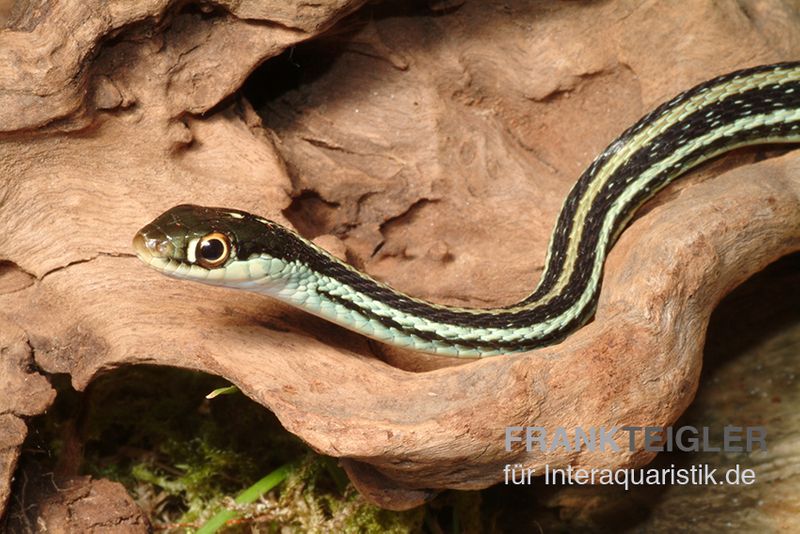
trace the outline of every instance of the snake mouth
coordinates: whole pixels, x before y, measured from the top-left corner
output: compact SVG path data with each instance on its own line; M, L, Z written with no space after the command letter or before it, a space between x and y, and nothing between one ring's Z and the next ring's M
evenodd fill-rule
M132 246L139 258L146 263L150 264L155 260L159 260L166 261L172 258L174 251L174 245L167 239L159 239L146 236L144 232L140 231L133 237Z
M147 246L146 241L143 235L138 232L134 237L132 242L132 246L136 253L139 258L145 261L149 260L152 255L148 247Z

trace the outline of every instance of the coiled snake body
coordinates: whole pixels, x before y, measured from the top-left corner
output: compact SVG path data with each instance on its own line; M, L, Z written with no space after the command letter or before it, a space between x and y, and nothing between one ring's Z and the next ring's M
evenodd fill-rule
M542 276L533 293L519 303L503 308L479 309L439 305L405 295L355 269L290 230L274 222L238 210L182 205L172 208L141 229L134 238L134 248L145 263L169 276L265 293L377 340L426 352L461 357L477 357L529 350L559 341L591 318L597 300L605 258L611 246L637 209L671 181L706 160L740 146L768 143L795 143L800 141L800 61L749 68L715 78L683 93L647 114L604 150L583 173L566 198L553 231Z

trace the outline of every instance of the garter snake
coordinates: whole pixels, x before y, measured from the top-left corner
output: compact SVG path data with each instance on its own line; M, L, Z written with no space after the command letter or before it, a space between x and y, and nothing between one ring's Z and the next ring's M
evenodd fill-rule
M435 304L405 295L361 272L279 224L239 210L181 205L167 211L136 233L133 243L139 257L151 267L174 277L264 293L380 341L427 352L460 357L476 357L523 351L557 342L586 322L595 310L606 254L639 206L680 175L704 161L735 148L752 144L800 142L800 61L755 67L720 76L682 93L648 113L607 147L584 171L564 201L551 238L541 279L533 292L519 303L501 308L465 308Z

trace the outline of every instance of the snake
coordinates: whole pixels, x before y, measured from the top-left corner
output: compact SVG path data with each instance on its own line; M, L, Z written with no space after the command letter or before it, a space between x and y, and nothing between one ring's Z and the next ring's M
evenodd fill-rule
M409 296L359 270L281 224L239 209L182 204L167 210L136 233L132 243L138 257L149 266L171 277L265 294L380 342L433 354L456 357L480 357L523 352L560 342L592 318L598 301L605 261L609 251L640 206L670 183L703 162L737 148L750 145L800 142L800 61L750 67L710 79L657 106L620 135L586 168L565 198L550 239L542 273L534 291L516 304L500 307L478 308L444 305Z

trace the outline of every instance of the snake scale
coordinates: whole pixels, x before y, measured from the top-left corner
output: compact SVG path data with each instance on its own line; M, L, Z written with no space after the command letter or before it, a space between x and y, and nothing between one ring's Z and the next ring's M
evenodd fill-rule
M665 186L700 163L738 147L769 143L795 143L800 141L800 61L753 67L719 76L682 93L654 109L620 135L585 170L566 197L552 234L542 275L534 291L518 303L505 307L481 309L439 305L403 294L361 272L292 231L272 221L235 209L180 205L166 211L137 233L133 243L139 257L148 265L169 276L266 294L377 340L430 353L461 357L478 357L525 351L558 342L585 323L595 311L606 255L637 209Z

